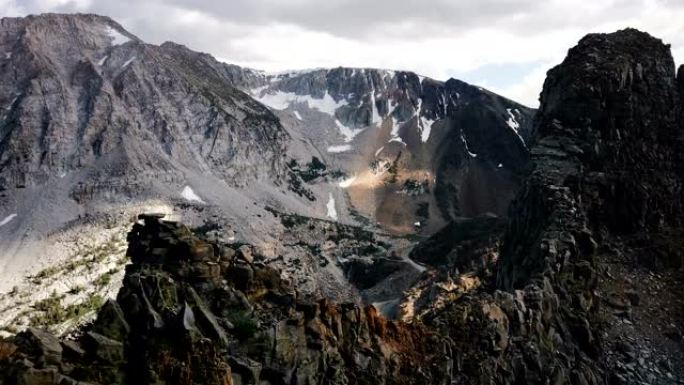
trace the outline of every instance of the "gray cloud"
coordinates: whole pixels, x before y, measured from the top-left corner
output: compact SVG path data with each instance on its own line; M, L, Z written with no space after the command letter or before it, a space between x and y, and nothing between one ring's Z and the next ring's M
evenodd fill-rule
M346 65L408 69L438 78L475 74L479 77L464 79L480 82L515 99L534 105L543 79L544 69L560 61L567 50L588 32L605 32L629 26L645 29L671 43L676 59L684 59L684 26L680 21L684 16L684 2L677 0L608 0L578 1L556 0L374 0L230 0L0 0L0 8L19 15L46 12L91 12L109 16L146 41L156 43L172 40L232 62L268 69ZM487 78L487 71L493 67L501 70L494 73ZM529 73L521 73L519 68L529 68Z

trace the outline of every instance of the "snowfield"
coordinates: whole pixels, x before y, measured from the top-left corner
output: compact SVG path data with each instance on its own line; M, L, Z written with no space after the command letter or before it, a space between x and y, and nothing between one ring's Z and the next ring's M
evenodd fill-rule
M353 148L351 145L346 144L344 145L336 145L330 146L327 148L327 152L330 153L341 153L349 151Z
M1 227L7 224L14 219L17 215L16 213L12 214L11 214L3 219L4 220L0 221L0 227Z
M205 203L207 203L199 197L193 190L190 186L185 186L185 187L181 193L182 197L187 200L192 202L196 202L204 204Z
M124 44L131 40L131 39L122 34L110 26L106 26L105 31L105 32L112 40L112 45L119 45Z
M327 216L335 221L338 220L338 216L335 205L335 200L332 194L333 193L329 193L329 199L326 206L327 208Z
M307 104L309 108L314 109L331 116L334 116L336 110L339 108L348 104L345 100L335 101L327 91L321 99L313 97L309 95L298 95L294 93L290 93L281 91L277 91L273 93L266 93L261 96L255 96L255 98L263 104L277 110L282 110L287 109L292 103L303 103Z

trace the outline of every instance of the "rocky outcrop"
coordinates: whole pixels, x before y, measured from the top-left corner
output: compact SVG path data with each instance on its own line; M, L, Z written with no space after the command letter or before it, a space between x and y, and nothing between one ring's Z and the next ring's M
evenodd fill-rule
M625 30L609 35L589 35L573 48L564 62L550 71L542 96L542 104L537 119L538 143L531 153L537 161L536 169L514 208L525 215L514 215L507 251L511 257L502 266L500 287L520 287L533 274L543 273L545 269L574 258L562 255L563 247L549 247L557 256L536 256L533 244L524 244L515 240L536 239L528 234L540 234L554 221L570 233L565 234L572 254L589 255L596 250L592 236L600 242L611 235L656 232L664 227L682 225L682 186L681 127L678 123L679 101L673 62L668 46L644 33L634 30ZM523 265L528 272L522 275L517 272Z
M452 225L416 247L412 255L425 261L441 261L448 272L424 278L403 300L402 310L457 341L454 351L459 370L453 370L458 383L499 383L614 384L649 383L676 384L680 375L669 362L684 362L684 356L676 333L683 327L679 319L683 295L673 261L680 260L674 249L681 236L683 167L680 155L682 128L678 121L680 101L669 47L645 33L630 29L606 35L589 35L572 49L563 63L550 71L543 91L535 128L537 135L531 154L534 167L510 209L510 219L501 247L473 249L467 232L478 227L460 228ZM498 257L484 267L495 270L495 278L488 283L483 274L473 274L472 257L486 261L489 254ZM657 304L648 310L638 308L643 294ZM675 306L674 314L657 310L660 306ZM653 276L663 277L648 290L644 282L654 282ZM670 293L651 294L661 286Z
M97 319L78 340L61 342L43 331L31 329L0 345L0 383L22 382L48 384L84 382L99 383L247 384L252 383L296 384L324 383L337 384L447 384L451 367L448 342L424 328L385 320L373 307L361 308L353 304L341 305L324 300L309 301L299 298L297 292L281 280L277 272L254 261L246 254L227 245L209 243L197 237L182 225L163 221L155 215L145 215L129 234L131 264L127 268L123 286L115 302L109 302L101 309Z

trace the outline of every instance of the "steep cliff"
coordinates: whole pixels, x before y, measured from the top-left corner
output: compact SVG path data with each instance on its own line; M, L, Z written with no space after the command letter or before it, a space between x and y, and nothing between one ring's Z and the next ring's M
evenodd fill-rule
M548 72L535 125L535 143L531 150L533 169L509 210L509 228L502 234L494 226L487 233L484 218L474 223L456 223L414 248L412 255L441 269L423 278L402 300L402 315L406 320L417 316L457 342L455 350L460 369L453 371L466 383L523 383L618 384L647 383L674 384L681 380L684 293L682 289L682 183L684 176L681 152L682 140L681 107L670 48L646 33L629 29L610 34L589 35L570 51L563 63Z

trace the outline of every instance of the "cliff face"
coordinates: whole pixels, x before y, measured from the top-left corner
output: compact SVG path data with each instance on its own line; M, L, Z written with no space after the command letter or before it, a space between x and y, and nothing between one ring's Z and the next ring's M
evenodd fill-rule
M502 261L499 285L504 288L518 287L525 284L532 275L541 273L556 264L573 259L562 255L564 247L554 247L556 256L535 249L537 238L550 228L555 231L569 230L568 236L585 243L579 254L587 254L589 233L601 243L612 235L656 232L682 223L682 130L679 120L680 104L672 58L667 45L645 33L630 29L607 35L589 35L570 51L564 62L550 71L542 93L542 103L536 121L537 145L531 152L537 166L512 209L512 222L505 251L507 258Z
M684 360L681 335L684 306L681 282L682 196L683 171L679 93L669 48L659 40L637 30L626 30L606 35L589 35L570 51L564 62L548 72L535 125L536 137L531 152L533 169L509 210L509 226L501 237L494 227L489 234L471 234L479 225L472 223L458 234L464 239L447 243L439 233L414 249L413 255L434 264L439 261L444 272L424 277L401 304L406 316L416 315L457 342L455 350L463 383L556 383L585 384L676 383L682 375L676 368ZM490 248L480 243L485 236L491 237Z

